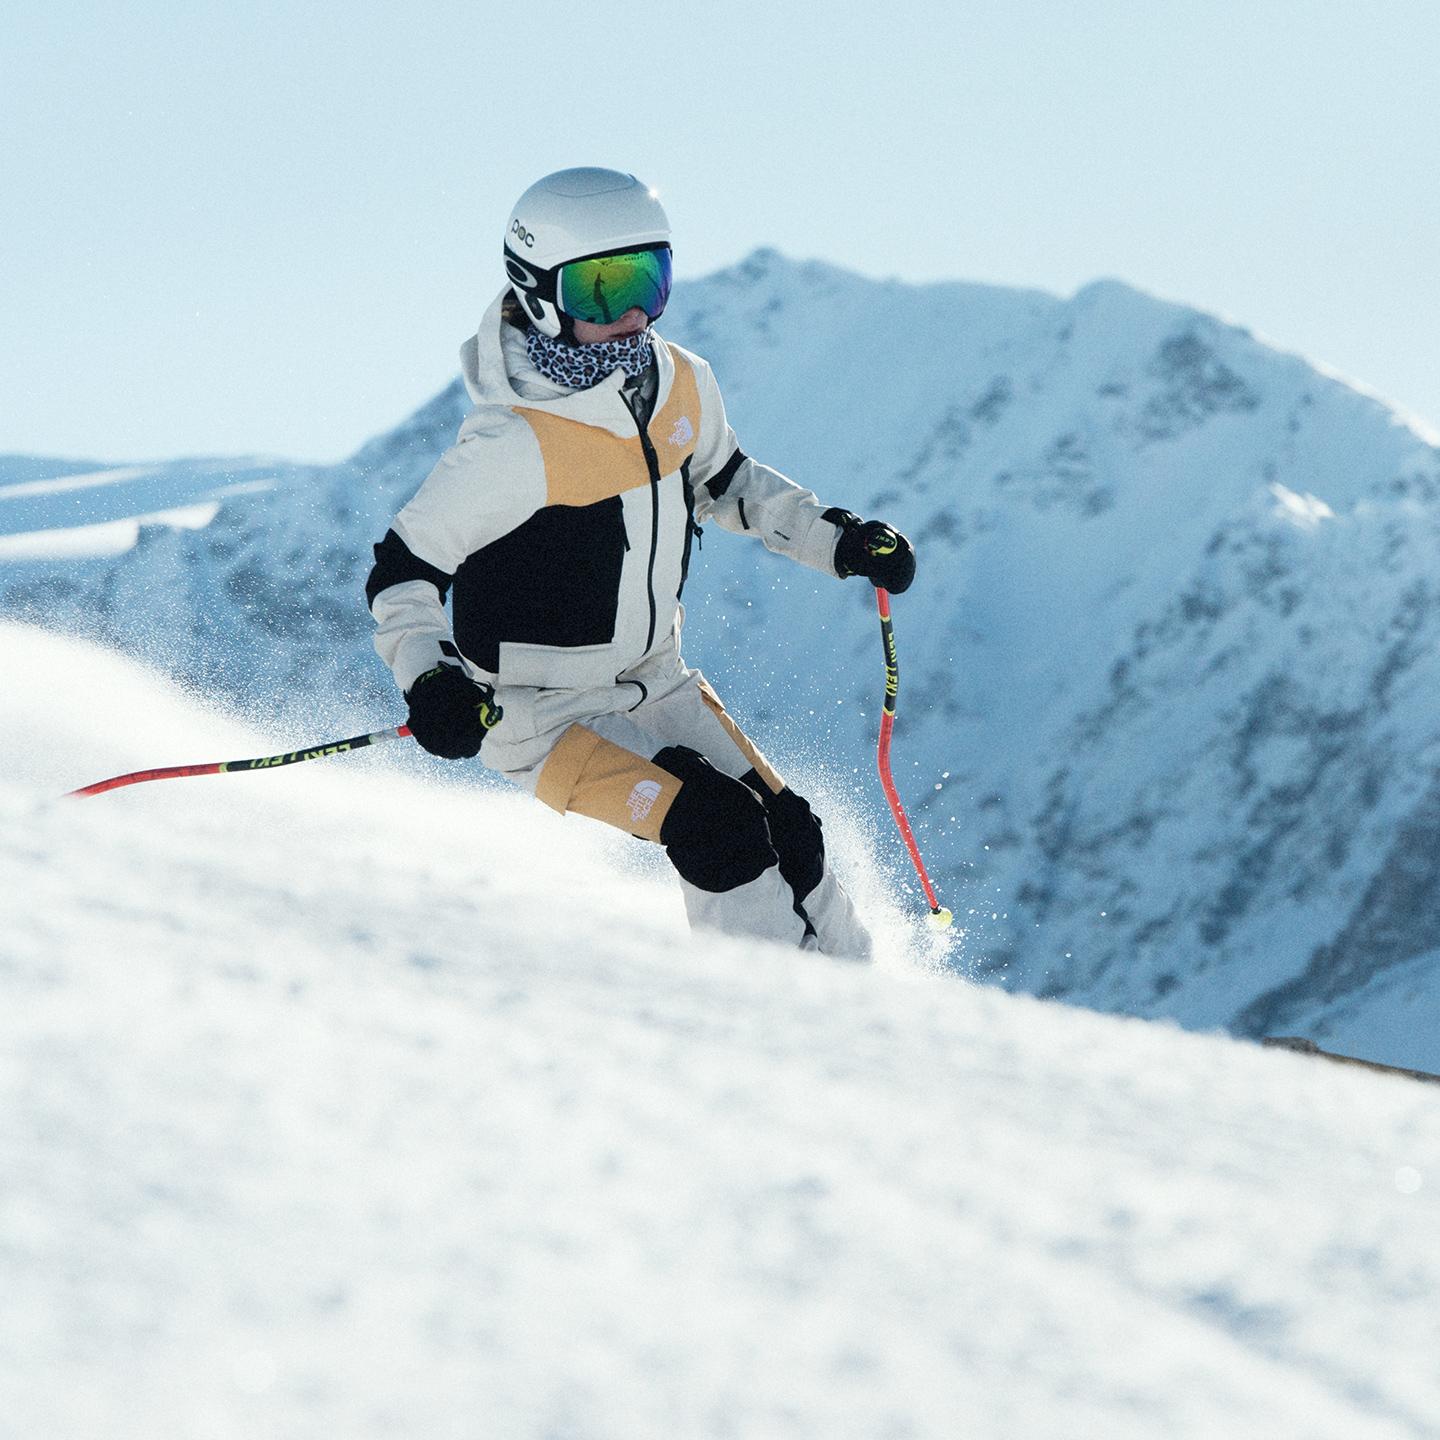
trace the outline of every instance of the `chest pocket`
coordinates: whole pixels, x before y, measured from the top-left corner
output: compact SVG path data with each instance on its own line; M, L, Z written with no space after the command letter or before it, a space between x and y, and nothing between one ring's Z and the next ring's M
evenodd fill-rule
M500 646L504 641L565 648L607 645L615 636L621 573L628 544L620 498L612 497L584 507L558 506L544 508L515 530L470 557L457 573L451 597L456 641L468 658L492 673L500 672Z

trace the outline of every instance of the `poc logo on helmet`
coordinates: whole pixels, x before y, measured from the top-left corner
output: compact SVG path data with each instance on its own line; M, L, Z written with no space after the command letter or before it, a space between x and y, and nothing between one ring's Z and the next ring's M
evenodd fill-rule
M527 230L518 218L511 223L511 234L515 236L519 242L528 248L533 248L535 237L534 233Z

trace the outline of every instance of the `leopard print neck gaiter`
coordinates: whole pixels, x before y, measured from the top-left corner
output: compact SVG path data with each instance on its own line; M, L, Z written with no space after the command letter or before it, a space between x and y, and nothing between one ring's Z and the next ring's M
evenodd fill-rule
M527 351L532 364L550 382L575 390L586 389L600 382L617 369L622 369L633 378L643 377L652 362L653 354L652 336L649 329L623 338L582 345L543 335L532 327L526 334Z

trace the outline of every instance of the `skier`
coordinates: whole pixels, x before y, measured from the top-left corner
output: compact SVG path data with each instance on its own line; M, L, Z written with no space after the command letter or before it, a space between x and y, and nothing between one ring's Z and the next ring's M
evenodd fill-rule
M379 651L406 697L415 740L436 756L481 760L558 812L587 815L664 846L681 882L690 923L855 958L868 957L871 939L826 860L820 821L733 721L710 685L680 657L681 594L699 524L708 520L830 576L861 576L898 594L911 584L915 562L911 543L891 526L822 505L813 494L741 452L707 362L654 332L671 286L670 226L658 198L631 174L579 167L548 175L524 192L510 216L503 251L508 281L460 352L472 408L457 437L377 546L367 589Z

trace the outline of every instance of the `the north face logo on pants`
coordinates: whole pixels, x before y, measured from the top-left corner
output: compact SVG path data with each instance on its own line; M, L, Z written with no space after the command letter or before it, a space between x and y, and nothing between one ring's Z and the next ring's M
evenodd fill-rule
M637 823L648 817L661 793L661 785L656 781L645 779L637 782L631 791L626 802L632 818Z

